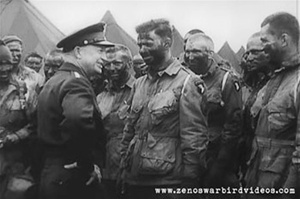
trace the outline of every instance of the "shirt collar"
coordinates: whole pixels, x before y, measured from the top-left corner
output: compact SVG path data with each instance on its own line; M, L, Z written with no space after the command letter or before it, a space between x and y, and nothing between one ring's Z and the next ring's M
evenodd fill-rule
M287 61L283 61L280 68L274 71L275 74L279 73L286 70L287 69L293 68L300 65L300 55L297 53L288 60Z
M130 76L130 77L126 83L126 84L129 88L133 88L134 83L136 79L131 75Z
M207 77L212 76L215 72L217 68L217 64L215 60L214 59L210 59L211 61L209 69L205 74L199 76L203 77Z
M124 85L120 87L123 88L126 86L130 88L131 90L133 87L134 83L136 79L131 75L130 75L128 79ZM112 85L111 81L109 81L105 88L107 91L113 90L112 89Z
M170 76L175 75L178 73L182 66L181 66L180 62L176 59L171 58L173 59L173 60L167 68L161 71L160 71L157 73L159 77L162 77L164 73L165 74L166 74ZM151 79L152 78L149 73L147 73L147 77Z

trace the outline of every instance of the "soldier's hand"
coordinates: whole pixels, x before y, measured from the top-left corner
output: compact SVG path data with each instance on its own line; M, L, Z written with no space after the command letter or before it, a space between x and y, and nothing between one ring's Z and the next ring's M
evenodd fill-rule
M65 170L66 169L69 169L78 168L77 162L74 162L74 163L66 165L64 165Z
M296 151L293 152L293 156L292 161L294 164L300 164L300 150L299 152L300 147L298 147L300 146L296 147Z
M116 186L117 193L122 195L125 194L126 190L124 179L125 177L125 173L124 169L120 168L118 171L117 175L117 179Z
M15 143L19 141L19 137L15 134L9 134L4 138L3 143L6 144L10 144Z
M95 181L97 181L101 183L102 175L100 169L97 165L94 165L94 170L91 172L90 177L88 181L86 183L87 186L91 184ZM74 163L66 165L64 165L64 168L67 169L71 169L78 168L78 166L77 162L74 162Z
M97 181L101 183L102 175L100 170L98 166L96 165L94 165L94 171L90 174L90 178L86 183L87 186L91 184L95 181Z

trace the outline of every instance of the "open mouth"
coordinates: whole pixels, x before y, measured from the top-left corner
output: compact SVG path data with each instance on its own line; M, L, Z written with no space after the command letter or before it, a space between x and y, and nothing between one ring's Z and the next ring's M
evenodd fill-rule
M0 74L0 79L7 79L9 77L8 74Z
M111 74L110 76L114 78L116 78L120 76L117 74Z
M154 59L150 56L146 57L143 57L143 59L146 63L149 62L150 62Z

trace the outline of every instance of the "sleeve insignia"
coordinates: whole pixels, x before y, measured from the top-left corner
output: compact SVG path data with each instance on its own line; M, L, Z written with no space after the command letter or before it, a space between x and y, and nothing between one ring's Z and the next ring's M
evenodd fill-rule
M240 83L239 85L239 82L236 81L234 82L234 86L237 92L238 91L241 89Z
M198 92L201 94L203 94L205 92L206 88L204 83L202 79L198 78L200 79L196 78L198 79L195 79L194 83L197 88Z
M80 78L81 77L79 73L75 71L74 74L75 78Z

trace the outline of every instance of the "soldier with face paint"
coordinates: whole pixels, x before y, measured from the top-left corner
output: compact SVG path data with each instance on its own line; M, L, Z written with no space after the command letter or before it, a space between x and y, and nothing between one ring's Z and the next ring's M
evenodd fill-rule
M47 54L45 58L45 71L46 81L48 81L58 70L63 63L64 62L63 53L62 51L58 49L54 49L48 53Z
M243 175L247 167L246 163L250 155L251 151L251 145L254 135L256 124L257 123L258 109L252 108L253 105L257 99L257 95L260 89L265 85L272 75L272 71L270 63L270 56L265 52L263 44L260 39L260 34L259 32L252 35L249 39L247 43L247 47L246 51L242 57L241 63L242 73L242 77L245 84L250 93L248 97L245 101L243 115L243 135L240 153L241 167Z
M25 98L26 91L26 84L22 81L17 82L11 79L11 75L13 70L12 57L7 45L6 47L1 39L0 42L0 199L11 199L23 197L28 187L32 185L32 181L20 180L20 176L25 176L25 171L28 166L29 157L28 152L29 147L27 144L28 138L33 132L30 123L34 109L30 108L33 104L32 102ZM14 182L18 183L22 186L17 186L13 185ZM27 179L31 179L29 175L26 175Z
M299 107L300 101L300 86L299 81L300 67L300 60L298 47L299 41L299 23L295 16L284 12L279 12L266 17L261 25L260 38L263 45L263 50L267 53L270 58L271 67L274 72L267 84L258 92L256 100L251 108L251 112L258 114L257 119L257 124L255 127L255 134L252 145L252 153L248 162L249 166L245 178L246 186L250 187L273 188L278 189L283 187L296 189L296 194L272 195L248 195L247 198L295 198L299 198L300 184L300 128L300 111Z
M40 84L41 75L21 63L21 59L23 54L23 43L21 39L18 36L14 35L7 35L2 38L4 42L12 53L12 60L13 68L12 72L11 77L14 81L25 81L28 92L26 94L26 98L32 101L37 101L37 99L29 99L30 98L34 98L32 97L36 96L36 91L39 91L42 84Z
M103 175L103 181L106 191L107 197L105 198L112 199L117 198L116 184L118 171L120 164L121 157L120 152L121 151L120 144L122 137L126 118L128 114L130 93L132 89L135 79L129 72L132 66L132 56L130 51L127 47L117 44L115 48L110 48L107 50L106 57L103 61L104 69L108 79L108 83L104 89L97 97L97 102L101 112L107 139L106 150L106 164Z
M135 72L135 78L138 78L146 74L148 69L148 68L143 59L140 55L135 55L133 58L133 68Z
M202 77L207 87L207 100L208 122L208 131L210 138L210 142L208 146L207 158L208 162L208 169L205 181L205 185L209 187L238 187L239 183L235 174L236 162L236 146L241 134L241 128L242 120L241 116L242 110L242 102L240 85L235 76L225 69L220 67L213 58L214 50L214 45L212 40L209 36L199 33L198 34L191 35L187 41L185 51L186 61L188 68L198 75Z
M124 130L121 145L122 168L125 172L125 181L129 184L128 191L128 198L132 199L177 198L176 194L155 194L155 187L173 187L184 186L197 187L201 176L203 175L205 164L205 154L208 136L207 131L207 123L202 106L203 95L205 91L204 85L202 80L186 69L177 60L172 57L170 49L172 44L172 28L167 20L161 19L149 21L137 27L136 30L138 34L138 44L140 48L140 53L148 67L148 74L137 79L132 89L131 108Z

